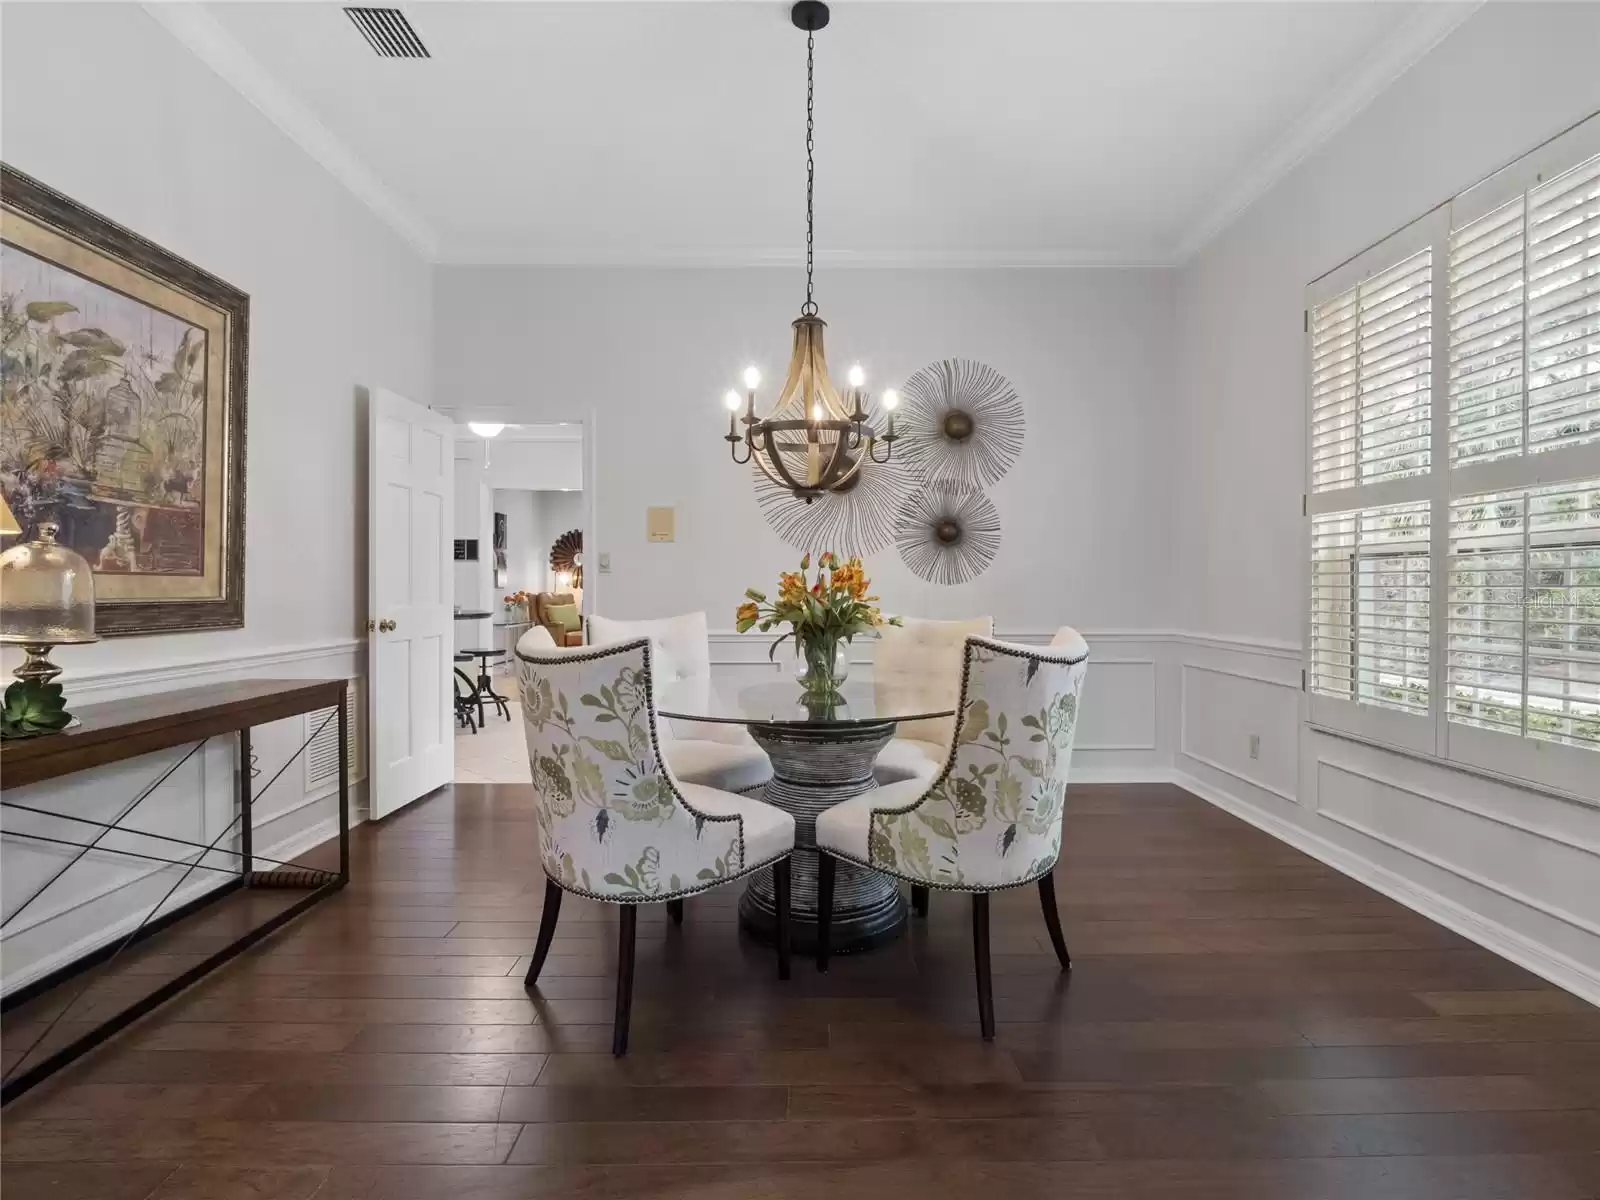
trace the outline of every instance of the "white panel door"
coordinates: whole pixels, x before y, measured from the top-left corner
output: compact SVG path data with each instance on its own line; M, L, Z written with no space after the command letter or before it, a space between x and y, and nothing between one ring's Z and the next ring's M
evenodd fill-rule
M373 751L369 774L372 817L382 817L452 780L453 774L452 667L453 655L450 514L453 501L453 426L447 418L391 392L377 388L371 390L369 421L369 721Z

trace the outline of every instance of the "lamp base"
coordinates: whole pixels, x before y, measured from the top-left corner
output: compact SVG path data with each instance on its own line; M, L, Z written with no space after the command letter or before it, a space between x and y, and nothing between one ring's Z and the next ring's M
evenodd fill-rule
M53 647L53 643L24 643L22 648L26 657L23 663L14 670L15 677L25 682L43 684L51 681L62 673L62 668L49 660L49 655Z

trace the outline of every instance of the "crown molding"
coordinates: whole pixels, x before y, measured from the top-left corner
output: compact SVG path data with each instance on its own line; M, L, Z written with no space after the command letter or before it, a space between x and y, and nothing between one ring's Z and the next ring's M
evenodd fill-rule
M439 239L426 221L361 162L354 152L326 128L308 107L289 93L257 60L198 3L153 2L144 4L145 11L329 173L428 262L437 258Z
M1236 182L1215 200L1179 241L1171 257L1176 263L1185 263L1219 235L1244 212L1304 160L1336 134L1482 5L1485 0L1441 0L1424 4L1385 38L1380 46L1346 75L1280 138L1239 173Z
M627 251L572 247L510 249L467 244L458 247L444 246L438 260L440 266L564 268L706 269L801 268L805 263L801 249L702 249ZM1178 265L1172 255L1151 247L1106 250L1036 249L1003 250L865 251L835 250L817 252L816 266L834 269L1162 269Z

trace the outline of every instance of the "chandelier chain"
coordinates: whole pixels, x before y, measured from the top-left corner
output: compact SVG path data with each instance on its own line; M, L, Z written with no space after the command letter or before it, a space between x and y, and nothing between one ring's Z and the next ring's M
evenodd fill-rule
M807 52L806 141L807 168L806 215L806 298L802 308L802 315L815 315L818 310L813 298L814 242L814 180L815 174L814 151L814 90L813 67L815 38L813 32L808 31Z

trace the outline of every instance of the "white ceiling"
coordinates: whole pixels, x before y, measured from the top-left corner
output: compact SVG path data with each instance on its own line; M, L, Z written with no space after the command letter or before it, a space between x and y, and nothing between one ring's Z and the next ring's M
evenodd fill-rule
M1184 257L1436 42L1473 5L1422 3L882 3L842 0L817 45L817 240L819 261L895 264L1166 263ZM152 6L152 11L430 257L444 262L746 263L799 261L803 245L804 40L783 2L623 3L405 3L402 8L433 55L424 61L378 59L337 5L261 3Z

